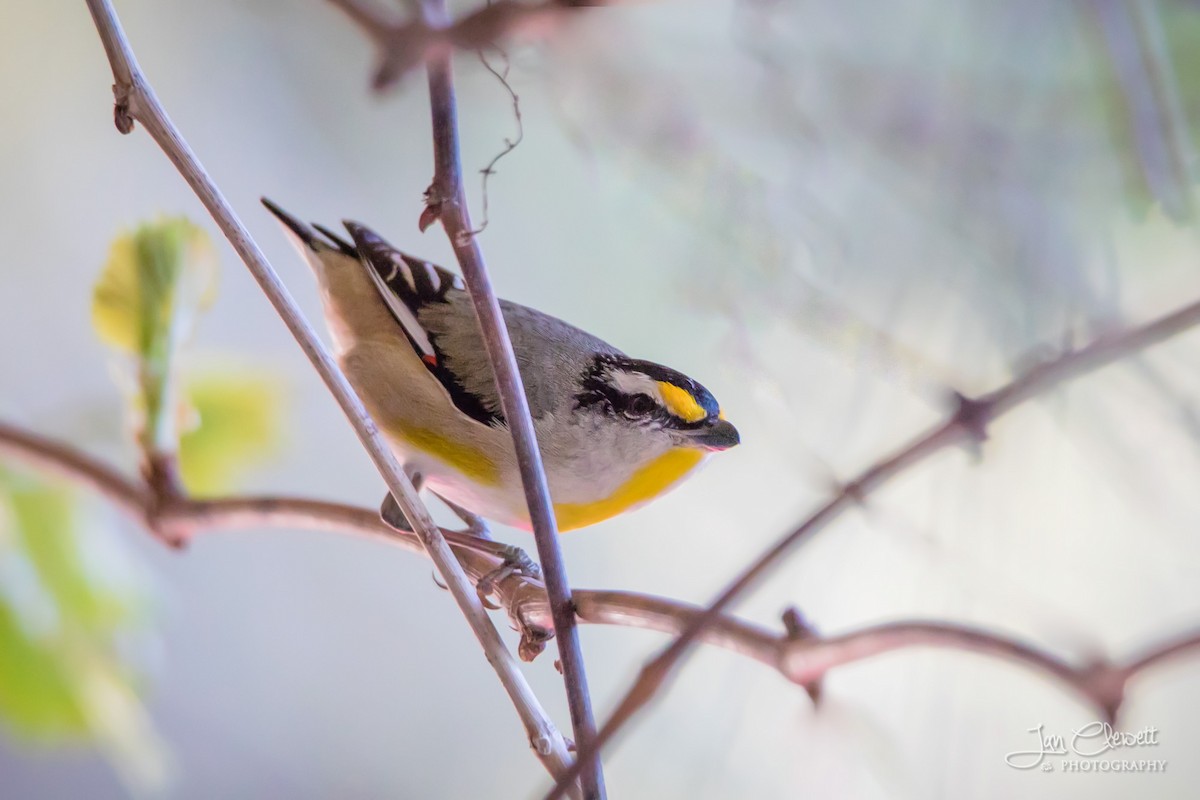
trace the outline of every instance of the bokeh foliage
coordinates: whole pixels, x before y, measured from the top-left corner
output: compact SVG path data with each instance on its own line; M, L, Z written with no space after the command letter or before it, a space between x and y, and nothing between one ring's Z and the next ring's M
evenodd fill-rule
M129 641L149 635L149 597L131 569L112 575L113 552L98 555L100 542L112 550L101 515L84 513L81 501L63 486L0 466L0 723L21 740L45 744L89 740L107 754L131 788L159 787L166 778L168 760L138 695L145 680L128 658ZM156 460L176 465L187 493L212 494L231 489L244 467L273 450L279 438L278 413L281 395L268 371L222 365L192 376L187 369L185 353L198 319L216 298L217 260L207 233L183 217L147 222L115 238L93 291L92 320L97 335L117 355L116 377L125 393L143 466Z
M85 538L97 532L87 530L76 498L65 488L22 473L0 468L0 714L7 728L25 740L47 743L91 738L113 758L115 764L132 784L144 786L161 783L165 761L137 695L137 679L120 650L145 624L146 597L135 581L104 568Z

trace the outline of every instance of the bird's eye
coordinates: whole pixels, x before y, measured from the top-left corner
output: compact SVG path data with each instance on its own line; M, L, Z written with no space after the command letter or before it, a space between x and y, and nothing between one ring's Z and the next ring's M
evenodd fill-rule
M644 394L638 394L631 397L628 401L624 411L627 416L633 418L648 416L655 408L655 402L648 396Z

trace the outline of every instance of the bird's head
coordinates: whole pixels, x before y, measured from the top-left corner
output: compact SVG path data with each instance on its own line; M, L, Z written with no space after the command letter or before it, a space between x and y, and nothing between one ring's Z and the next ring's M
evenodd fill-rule
M656 436L666 437L674 445L716 452L739 445L740 438L737 429L725 419L717 402L710 392L697 382L674 370L652 362L605 354L599 355L584 377L582 390L576 397L578 406L602 414L616 422Z

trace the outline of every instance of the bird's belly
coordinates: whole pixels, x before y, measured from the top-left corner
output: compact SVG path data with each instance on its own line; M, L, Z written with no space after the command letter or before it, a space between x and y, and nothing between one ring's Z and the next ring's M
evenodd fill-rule
M401 445L406 462L413 462L426 477L435 478L441 473L458 474L464 481L489 487L496 487L502 484L504 478L501 467L480 444L433 427L401 422L388 427L391 438Z
M646 503L671 489L704 460L705 451L689 448L674 448L658 456L636 469L612 491L593 499L555 502L555 512L560 532L588 526L616 516Z
M568 492L554 472L549 476L553 495L574 497L580 499L553 503L559 531L563 532L596 524L642 505L670 490L703 461L705 452L689 448L677 448L664 453L635 470L612 490L597 497L594 483L590 493L583 493L576 487ZM523 491L519 483L487 485L435 469L427 475L427 483L434 492L490 520L526 530L531 529Z

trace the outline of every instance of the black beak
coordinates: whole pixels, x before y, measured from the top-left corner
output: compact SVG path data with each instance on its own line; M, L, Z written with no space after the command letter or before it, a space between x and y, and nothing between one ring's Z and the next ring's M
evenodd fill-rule
M736 428L726 420L718 420L712 424L689 432L691 441L697 445L709 450L719 451L731 448L740 443L740 437Z

